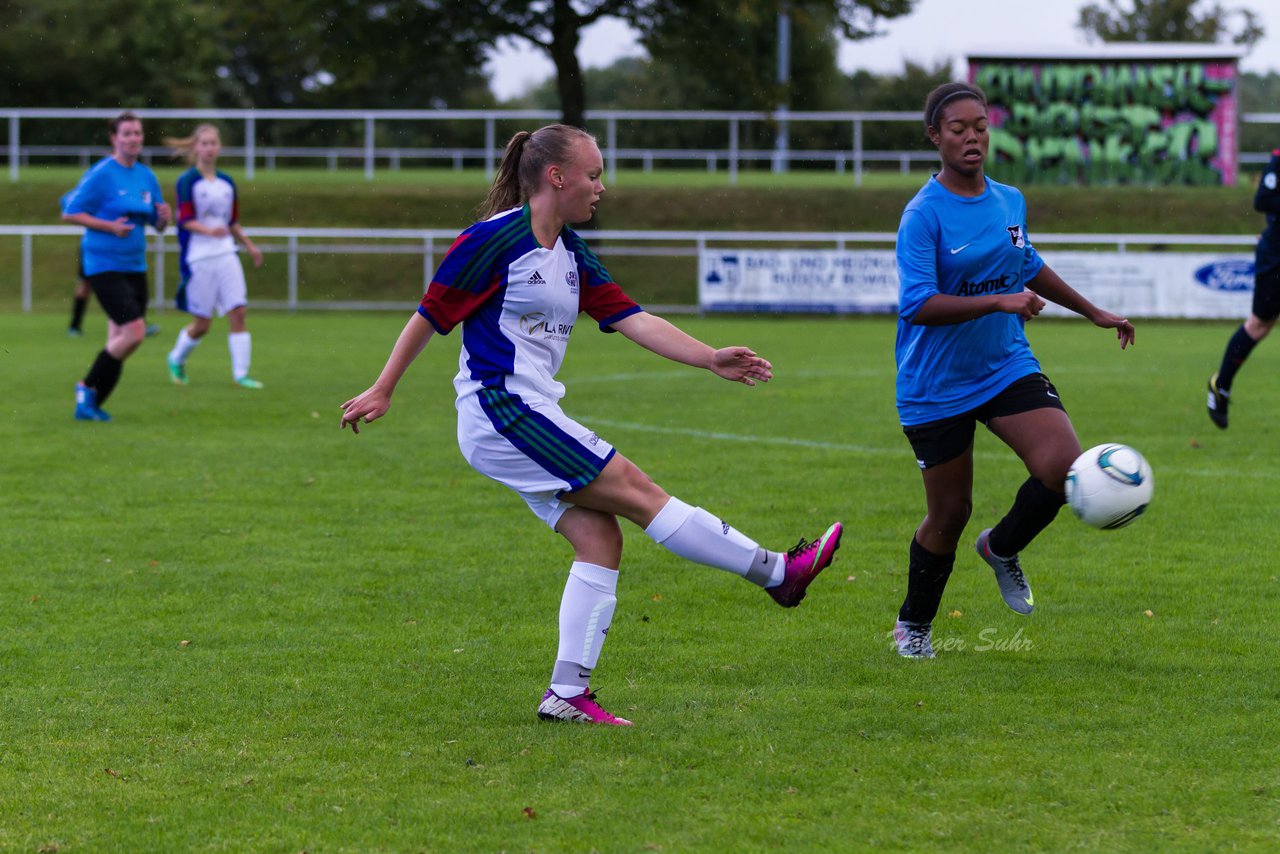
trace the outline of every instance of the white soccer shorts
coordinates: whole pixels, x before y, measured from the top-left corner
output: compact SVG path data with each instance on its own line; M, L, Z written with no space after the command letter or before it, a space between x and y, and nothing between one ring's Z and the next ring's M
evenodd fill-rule
M610 444L563 413L557 405L539 400L527 400L505 390L482 388L477 393L465 395L457 401L458 417L458 443L463 456L475 470L517 492L535 514L554 530L560 518L570 505L557 497L563 492L576 490L592 482L616 452Z
M247 304L247 288L242 264L235 253L227 253L190 262L191 275L186 284L186 309L190 314L207 319L215 315L224 317L229 311Z

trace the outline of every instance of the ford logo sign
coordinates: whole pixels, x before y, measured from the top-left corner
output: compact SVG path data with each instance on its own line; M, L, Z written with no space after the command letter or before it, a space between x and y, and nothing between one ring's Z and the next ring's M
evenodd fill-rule
M1228 292L1239 292L1252 290L1254 286L1254 262L1241 260L1216 261L1196 269L1194 275L1196 280L1202 285L1213 290Z

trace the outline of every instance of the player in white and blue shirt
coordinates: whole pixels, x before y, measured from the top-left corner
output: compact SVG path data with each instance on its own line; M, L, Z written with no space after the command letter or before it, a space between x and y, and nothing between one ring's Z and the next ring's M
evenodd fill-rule
M910 657L933 657L930 632L972 505L973 439L979 421L1017 453L1030 474L1003 520L977 537L976 551L993 568L1004 600L1017 613L1030 614L1035 604L1017 555L1053 520L1063 503L1064 480L1081 447L1056 390L1042 372L1026 338L1024 324L1040 312L1046 298L1086 317L1099 327L1116 329L1122 349L1133 341L1133 327L1126 319L1100 309L1072 289L1042 261L1026 235L1026 206L1020 191L985 177L984 167L989 145L985 96L977 87L951 82L931 91L925 106L925 132L939 150L942 167L905 207L897 238L896 252L900 284L899 315L896 348L898 415L923 475L928 512L910 543L908 590L894 629L899 654Z
M113 155L92 166L73 190L62 198L62 220L86 227L81 244L81 262L84 275L109 318L107 341L82 381L76 386L74 418L85 421L108 421L112 418L101 408L118 383L125 360L138 348L146 334L147 283L145 226L150 225L163 232L172 216L153 171L139 161L144 139L142 121L135 115L126 111L109 122Z
M175 297L176 307L192 315L192 322L180 332L167 361L171 379L177 384L187 384L186 360L207 332L215 315L226 315L230 329L228 336L233 382L244 388L261 389L263 384L249 376L252 337L246 327L247 291L243 268L236 254L236 241L243 245L257 268L263 264L262 254L240 226L237 189L231 177L216 168L221 146L219 130L213 125L202 124L189 137L165 140L173 150L184 155L193 165L178 178L177 189L181 281Z
M588 683L613 616L622 545L619 515L641 526L651 538L680 556L738 574L763 588L784 608L799 604L809 583L831 560L840 540L842 526L836 522L814 543L801 542L785 554L766 550L712 514L671 497L599 435L567 416L559 406L565 387L555 378L579 315L586 312L603 332L617 332L657 354L751 386L771 378L771 365L746 347L712 348L643 310L626 296L570 224L589 220L603 192L601 155L593 138L578 128L556 125L517 134L508 146L486 206L491 216L464 231L447 253L416 312L408 322L376 384L343 405L342 427L373 421L387 411L396 383L431 338L461 327L462 344L456 381L459 447L473 468L515 490L537 516L571 543L575 554L559 612L560 642L549 686L537 709L540 718L629 726L598 705Z

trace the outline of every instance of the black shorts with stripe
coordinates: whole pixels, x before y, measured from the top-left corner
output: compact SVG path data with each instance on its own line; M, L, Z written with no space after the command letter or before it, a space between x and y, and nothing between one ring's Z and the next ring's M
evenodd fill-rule
M989 400L972 410L958 415L919 425L904 427L903 431L911 445L921 469L927 469L951 461L966 453L973 443L977 422L988 427L991 419L1046 408L1054 408L1066 411L1055 387L1043 373L1036 373L1015 380Z

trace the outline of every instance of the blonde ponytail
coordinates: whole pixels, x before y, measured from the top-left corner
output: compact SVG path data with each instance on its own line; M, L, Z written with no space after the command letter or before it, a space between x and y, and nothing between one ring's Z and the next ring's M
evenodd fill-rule
M572 146L579 138L595 142L595 137L580 128L562 124L552 124L533 132L521 131L513 136L508 143L488 195L477 209L479 219L486 219L494 214L523 204L536 192L546 167L552 164L568 164L572 156Z
M217 126L209 123L201 123L195 127L191 135L184 137L164 137L163 142L173 153L174 159L183 158L190 164L194 164L196 160L195 147L199 136L206 131L212 131L220 137L220 132Z

